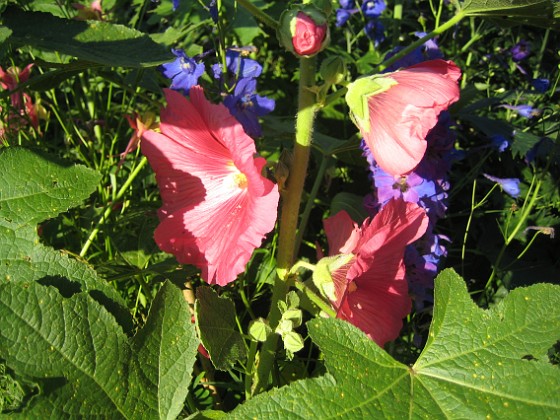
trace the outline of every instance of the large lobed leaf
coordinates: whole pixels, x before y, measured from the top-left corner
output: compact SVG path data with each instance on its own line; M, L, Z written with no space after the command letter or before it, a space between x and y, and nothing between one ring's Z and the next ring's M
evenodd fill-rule
M169 283L164 284L154 301L145 327L130 341L111 314L85 293L77 294L68 299L62 297L54 288L32 283L27 287L17 284L0 285L0 316L2 323L0 334L0 355L17 374L48 381L43 383L43 392L32 399L28 408L21 413L21 418L66 418L70 417L135 418L175 418L180 412L187 393L198 345L187 304L178 288Z
M124 311L117 306L125 304L113 287L97 277L97 273L88 264L70 257L65 253L42 245L36 232L37 223L55 216L71 207L78 205L94 191L101 177L97 172L80 165L70 165L48 155L22 148L5 148L0 151L0 282L27 283L36 281L57 286L66 295L81 291L98 291L115 303L113 310L124 318Z
M489 310L480 309L471 300L463 280L451 270L445 270L436 281L434 316L427 345L415 365L408 367L396 361L352 325L336 319L317 319L308 323L310 335L324 353L328 374L320 378L298 381L288 386L257 396L235 410L232 415L236 418L425 418L560 418L560 370L547 362L546 350L560 338L560 286L541 284L514 290L498 305Z
M98 21L81 21L59 18L48 13L36 12L26 12L14 7L9 7L2 16L5 25L12 33L8 40L19 46L28 45L49 51L54 51L79 58L88 61L109 66L136 67L146 67L158 65L173 60L173 56L169 50L153 41L149 36L136 30L121 25Z
M496 21L497 24L517 23L556 29L560 29L560 6L557 1L553 0L465 0L461 2L455 0L459 9L468 16L480 16L495 17L501 19Z

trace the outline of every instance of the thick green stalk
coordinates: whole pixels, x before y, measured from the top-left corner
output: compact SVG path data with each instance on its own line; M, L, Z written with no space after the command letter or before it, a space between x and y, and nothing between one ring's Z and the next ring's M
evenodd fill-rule
M275 281L268 320L270 327L274 331L281 317L278 302L285 299L290 287L292 279L289 275L290 269L294 262L295 246L301 200L306 176L311 147L314 117L317 109L316 102L316 96L310 89L315 83L316 57L307 58L303 56L300 60L300 74L298 100L298 111L296 119L296 129L293 159L282 204L279 232L277 263L277 276ZM273 368L279 337L277 333L272 333L262 347L260 351L256 377L251 390L253 394L259 393L267 389Z
M296 122L296 134L293 155L293 162L290 169L286 192L283 197L279 233L277 264L278 275L281 279L285 279L288 272L294 262L295 256L295 241L299 217L299 212L310 153L313 129L313 123L317 107L315 93L310 89L315 83L315 57L301 57L300 62L300 75L298 99L299 104Z

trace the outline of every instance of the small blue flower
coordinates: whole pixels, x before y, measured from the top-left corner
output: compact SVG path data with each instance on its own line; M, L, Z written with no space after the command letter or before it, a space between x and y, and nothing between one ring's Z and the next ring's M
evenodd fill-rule
M256 94L256 79L252 78L241 78L238 82L232 95L226 96L223 103L229 109L231 114L240 122L247 134L253 137L261 137L261 128L257 118L264 115L274 110L275 106L275 102L273 99L261 96Z
M197 85L199 77L205 72L205 67L203 63L198 63L193 59L187 56L183 50L179 49L173 49L172 52L178 58L172 62L161 65L161 70L164 76L172 80L170 89L181 91L188 95L191 87Z
M336 10L336 26L339 27L343 26L350 18L352 15L358 12L358 9L348 9L340 8Z
M510 143L504 136L500 135L494 135L490 137L491 146L496 149L497 149L499 153L503 152L509 147Z
M240 78L255 78L259 76L262 72L262 66L256 61L252 59L245 57L244 58L239 51L229 50L226 53L226 64L229 71Z
M423 44L424 54L427 60L431 60L436 59L443 58L443 54L440 49L435 39L430 39ZM415 32L415 36L416 36L420 39L427 35L425 32Z
M511 48L510 53L511 51L513 61L517 62L522 60L526 58L530 53L530 45L527 41L523 40L519 42Z
M501 107L512 110L516 112L523 117L528 118L532 118L532 117L540 115L540 110L536 109L533 107L529 105L521 104L523 105L512 106L514 105L500 105L500 108Z
M366 24L364 30L366 34L370 40L374 41L374 45L377 47L379 43L383 42L385 38L384 31L384 27L380 21L376 19L370 19Z
M548 89L550 85L550 83L549 79L543 78L536 78L538 79L534 79L531 81L531 85L540 93L545 93Z
M379 17L385 9L386 7L384 0L366 0L362 5L362 11L365 17L370 19Z
M343 9L354 9L355 7L355 0L339 0L340 7Z
M214 23L217 23L218 21L218 15L217 0L211 0L208 6L210 14L211 17Z
M514 198L517 198L520 194L520 186L519 188L520 180L517 178L500 178L492 176L487 174L483 174L486 178L494 182L498 183L505 192Z
M179 6L180 0L172 0L173 6L173 11L176 11Z

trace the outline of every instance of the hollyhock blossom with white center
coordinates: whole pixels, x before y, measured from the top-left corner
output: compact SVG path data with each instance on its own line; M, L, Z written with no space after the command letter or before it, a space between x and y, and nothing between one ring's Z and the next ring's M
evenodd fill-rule
M406 174L416 167L422 159L427 149L426 135L437 123L439 114L459 99L458 81L462 71L452 62L438 59L421 63L399 71L360 78L349 85L346 99L353 119L379 166L392 175Z
M162 250L173 254L180 263L196 265L202 270L202 278L210 284L225 285L233 281L243 271L255 248L260 246L265 235L272 230L276 222L279 193L276 185L261 175L266 160L257 156L254 142L244 131L241 125L222 104L214 105L205 98L201 87L195 86L190 89L190 101L180 94L169 89L165 91L167 106L161 113L160 133L150 130L143 133L141 150L146 156L155 172L163 203L159 211L160 223L155 232L155 241Z
M424 234L428 225L428 218L424 210L414 203L407 203L400 198L390 200L375 217L366 219L359 229L346 212L342 211L324 221L324 227L329 243L329 255L346 254L347 262L334 270L331 274L334 285L334 297L331 301L337 312L337 317L346 320L359 328L381 347L398 336L402 325L402 319L411 311L411 303L408 293L408 286L405 277L405 267L403 259L406 246L416 240Z

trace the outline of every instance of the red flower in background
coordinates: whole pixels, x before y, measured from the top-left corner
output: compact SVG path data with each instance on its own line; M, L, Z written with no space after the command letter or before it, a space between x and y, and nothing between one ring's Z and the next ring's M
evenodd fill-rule
M423 158L427 148L426 135L437 123L439 114L459 99L458 81L462 71L452 62L438 59L420 63L396 72L360 78L349 85L346 97L353 118L376 161L383 170L389 174L395 176L406 174L415 168Z
M401 198L390 200L373 219L366 219L360 229L344 210L323 221L329 244L330 255L352 253L353 257L346 263L331 273L334 284L334 293L335 299L332 303L337 312L337 317L346 320L359 328L380 346L397 338L402 327L402 319L409 314L411 307L403 260L405 247L422 236L428 227L428 218L423 208L413 203L406 203Z
M190 89L190 101L177 92L166 89L167 106L161 113L160 133L150 130L143 133L142 150L155 172L163 203L159 211L160 223L155 232L156 243L164 251L174 254L180 263L192 264L202 269L202 278L209 283L223 285L231 282L243 271L255 248L259 247L264 237L275 226L279 193L276 185L261 175L266 160L257 156L254 142L244 131L242 127L222 104L214 105L205 98L201 87L197 86Z

